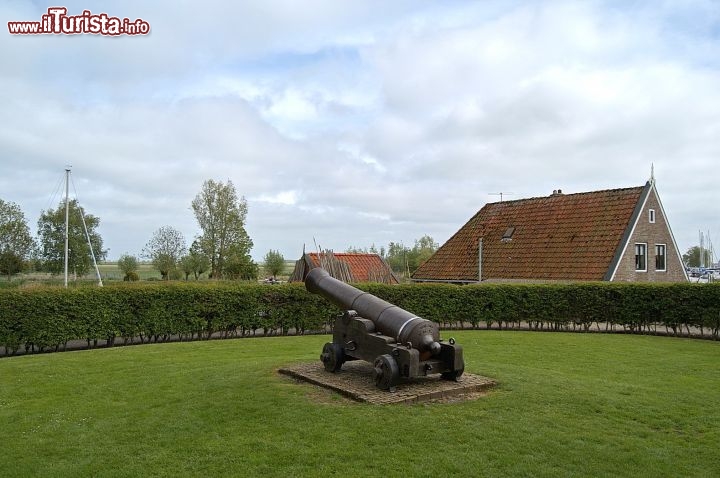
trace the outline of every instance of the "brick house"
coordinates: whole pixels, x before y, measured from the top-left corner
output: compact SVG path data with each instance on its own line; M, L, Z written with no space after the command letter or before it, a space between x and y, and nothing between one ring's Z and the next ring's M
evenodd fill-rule
M564 195L559 189L549 196L487 204L415 271L411 280L418 282L476 283L480 281L600 281L679 282L688 280L681 256L655 186L652 179L643 186Z

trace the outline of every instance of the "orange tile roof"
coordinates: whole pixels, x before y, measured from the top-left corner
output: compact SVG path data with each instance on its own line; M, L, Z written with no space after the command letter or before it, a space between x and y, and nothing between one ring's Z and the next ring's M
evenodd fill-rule
M632 218L645 186L572 194L554 194L550 196L487 204L477 213L430 258L415 271L412 278L418 280L477 281L479 240L483 238L482 263L482 279L565 280L603 280ZM502 240L511 227L515 227L510 240Z
M387 271L391 273L388 266L378 254L346 253L333 253L334 257L339 260L345 262L348 266L355 282L365 282L372 281L371 274L373 272L377 273ZM307 253L315 266L320 266L320 262L317 253ZM398 283L397 279L392 274L391 279L393 283Z

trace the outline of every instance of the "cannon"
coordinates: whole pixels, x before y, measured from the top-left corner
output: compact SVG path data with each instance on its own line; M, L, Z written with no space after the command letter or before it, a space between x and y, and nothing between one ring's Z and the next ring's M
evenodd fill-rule
M451 338L446 342L439 339L439 324L419 317L392 304L332 277L322 268L316 267L309 272L305 280L306 290L321 296L343 309L344 313L336 319L333 330L333 341L324 345L320 358L326 371L337 373L346 361L362 359L373 364L373 376L376 386L381 389L393 391L402 377L408 379L440 373L443 379L456 381L464 372L463 348Z

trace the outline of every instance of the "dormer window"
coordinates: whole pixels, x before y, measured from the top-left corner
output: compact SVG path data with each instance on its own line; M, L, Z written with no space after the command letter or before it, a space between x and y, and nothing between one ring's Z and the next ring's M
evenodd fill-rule
M655 222L655 210L653 209L649 209L649 223L654 224Z
M502 237L501 241L504 242L510 242L514 233L515 229L515 227L508 227Z

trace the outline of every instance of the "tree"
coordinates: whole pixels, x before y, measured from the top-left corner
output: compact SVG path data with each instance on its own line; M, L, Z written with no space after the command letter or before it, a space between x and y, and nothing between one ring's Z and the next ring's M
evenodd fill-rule
M0 199L0 273L8 276L8 280L15 274L21 271L25 262L30 259L36 247L35 240L30 236L30 231L22 211L18 205L11 202L6 202Z
M161 274L164 281L170 279L170 272L176 269L180 259L185 254L186 248L186 243L183 234L179 231L170 226L163 226L155 231L143 250L143 257L149 259L153 265Z
M272 276L274 280L278 274L283 271L285 264L285 260L282 254L278 251L274 250L269 250L266 254L263 259L265 271Z
M401 243L389 242L387 253L386 260L394 272L405 274L411 274L437 250L439 246L430 235L425 235L415 241L414 245L411 249Z
M711 253L708 249L703 249L699 246L694 246L689 248L685 254L683 254L683 262L689 267L700 267L701 263L703 263L709 266L712 264L712 260ZM703 254L705 260L701 261Z
M197 240L193 242L193 243L188 254L181 258L180 263L180 267L185 275L185 280L188 280L190 274L194 274L194 278L197 280L202 274L208 270L210 266L210 262L207 256L203 253Z
M7 250L0 252L0 273L7 276L9 282L13 276L23 270L24 262L20 256L11 250Z
M193 262L195 278L196 280L201 275L209 270L211 266L209 257L203 253L201 243L196 239L193 243L190 250L190 254L193 258Z
M376 247L374 243L370 246L369 252L371 253L379 255L383 260L386 258L386 251L384 246L381 246L379 250Z
M411 252L411 256L413 261L413 265L412 272L414 272L419 266L433 255L439 247L438 243L436 243L432 237L428 235L423 235L420 239L416 240L413 248Z
M97 231L100 221L99 217L84 213L84 209L80 207L76 200L71 200L69 204L68 259L68 269L79 275L84 275L89 271L92 265L92 255L83 224L83 217L96 260L103 260L108 252L102 249L103 243L101 236ZM64 272L65 216L65 201L63 200L55 210L42 211L38 223L38 234L40 241L40 255L43 261L43 267L51 273L58 274Z
M253 244L244 227L247 213L247 203L244 197L238 198L234 186L230 180L225 184L211 180L206 180L203 184L202 188L192 202L192 208L202 232L198 239L202 250L210 259L211 274L213 278L222 278L231 256L234 263L233 267L237 269L239 265L253 263L249 255ZM236 269L232 275L238 273Z
M139 267L139 262L136 257L128 254L123 254L118 260L117 265L120 270L124 273L124 280L129 281L138 280L137 271Z
M410 249L403 245L402 243L390 242L388 246L386 261L393 271L397 273L405 273L408 268L408 257L410 253Z
M367 246L366 248L362 248L353 246L348 246L350 247L346 248L345 253L354 254L367 254L368 252Z
M236 246L232 246L226 251L226 256L223 274L229 279L248 280L257 280L259 273L259 267L245 251L244 247Z
M386 259L386 252L385 247L380 247L379 251L374 243L369 248L365 247L366 248L361 248L352 246L348 247L345 251L346 253L361 254L378 254L381 258Z
M179 267L185 277L186 282L189 277L194 271L193 259L189 253L180 259L179 263Z

